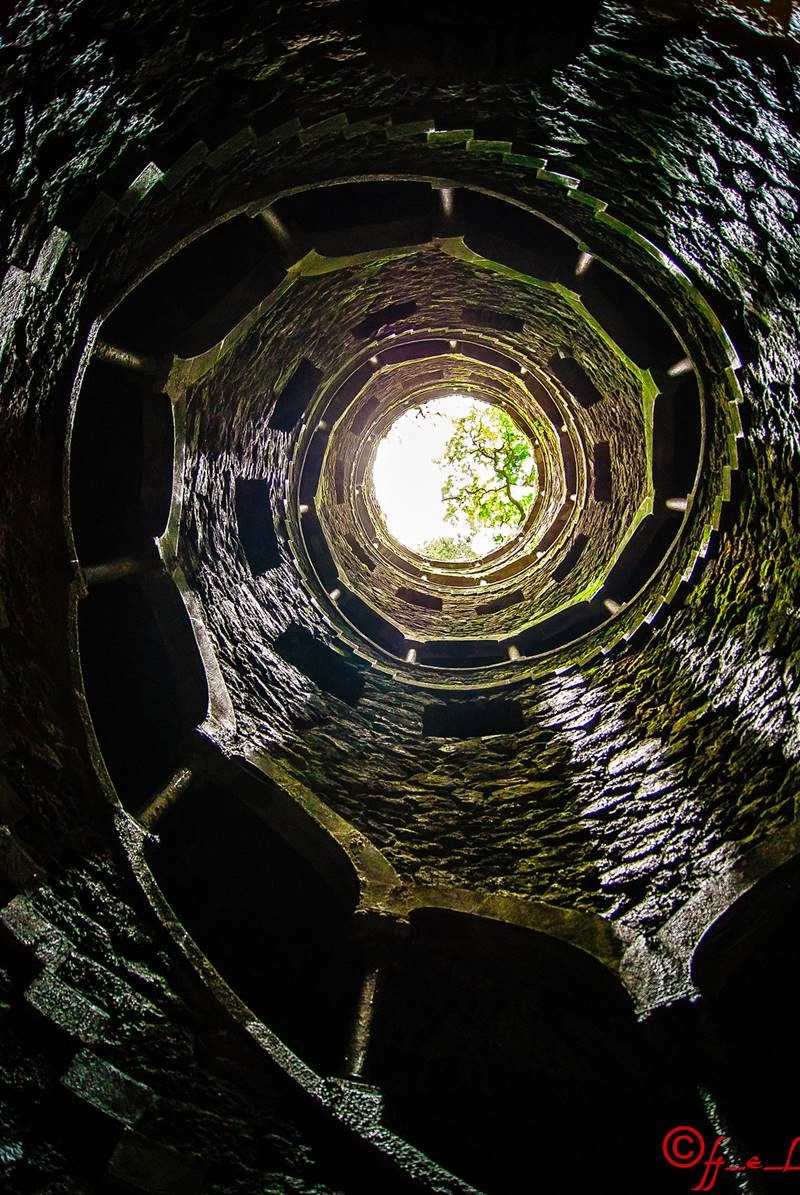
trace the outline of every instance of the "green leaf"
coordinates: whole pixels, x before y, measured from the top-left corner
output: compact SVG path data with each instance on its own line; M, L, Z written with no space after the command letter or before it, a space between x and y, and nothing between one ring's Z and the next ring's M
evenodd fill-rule
M438 461L447 471L442 490L446 521L454 523L465 520L473 533L486 529L499 529L493 540L499 543L510 537L524 519L534 500L538 479L532 444L505 412L497 406L482 402L475 404L466 414L453 420L453 431Z

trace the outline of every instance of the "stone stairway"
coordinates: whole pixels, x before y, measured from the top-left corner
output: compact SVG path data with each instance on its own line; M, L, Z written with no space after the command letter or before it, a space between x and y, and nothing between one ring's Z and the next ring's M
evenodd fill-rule
M406 1195L415 1191L473 1191L380 1126L380 1093L364 1084L332 1079L319 1081L338 1110L333 1117L323 1103L293 1081L246 1027L229 1019L201 980L184 964L115 856L101 851L17 895L0 910L0 1190L9 1194L90 1195L143 1192L154 1195Z
M110 931L88 917L78 923L59 892L44 886L32 893L16 895L0 912L3 959L7 959L0 1009L0 1108L3 1088L14 1088L17 1113L20 1087L26 1088L28 1117L0 1118L0 1184L3 1190L54 1192L137 1191L163 1195L191 1195L196 1192L336 1192L340 1188L319 1182L308 1146L300 1144L291 1124L270 1122L269 1114L261 1115L256 1090L238 1091L229 1079L240 1065L241 1046L226 1029L214 1028L200 1040L210 1009L199 1010L174 992L162 973L171 965L145 930L118 922ZM97 878L84 876L83 895L99 896ZM266 1106L287 1106L267 1076L271 1097ZM128 937L128 951L121 951L119 937ZM150 959L142 962L143 947L149 947ZM131 957L136 936L139 958Z

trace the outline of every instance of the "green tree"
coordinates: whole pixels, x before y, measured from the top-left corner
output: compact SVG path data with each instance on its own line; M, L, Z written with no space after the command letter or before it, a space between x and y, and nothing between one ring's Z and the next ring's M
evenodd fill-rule
M444 561L459 561L477 559L477 553L467 538L457 535L441 536L432 539L421 545L418 550L421 555L432 559Z
M474 533L487 528L495 530L494 542L502 543L524 519L535 497L537 481L537 472L531 443L501 408L480 401L465 414L453 420L453 431L438 462L446 469L446 479L442 489L446 521L466 523Z

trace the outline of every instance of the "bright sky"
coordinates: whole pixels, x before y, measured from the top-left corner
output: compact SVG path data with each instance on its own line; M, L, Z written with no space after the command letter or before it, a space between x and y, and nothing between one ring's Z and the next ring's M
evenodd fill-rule
M445 522L441 491L446 475L444 467L435 464L452 432L452 420L465 414L479 401L469 396L455 394L428 402L407 412L392 425L376 452L373 471L375 493L390 532L397 540L413 550L419 550L424 543L441 536L462 535L469 539L478 556L484 555L495 547L492 532L486 530L473 534L466 523Z

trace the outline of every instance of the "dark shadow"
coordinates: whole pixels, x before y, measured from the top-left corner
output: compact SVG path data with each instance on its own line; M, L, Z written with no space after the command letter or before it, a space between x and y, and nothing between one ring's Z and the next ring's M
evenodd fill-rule
M341 505L345 499L345 463L339 456L334 460L333 467L334 493L334 498L337 505Z
M358 408L351 421L351 430L353 434L359 434L363 432L371 422L379 404L377 397L370 397L358 405Z
M508 202L470 190L464 189L457 192L457 210L465 228L465 241L470 249L488 259L502 263L522 273L544 281L566 283L572 278L578 254L576 242L563 231L535 214Z
M516 643L523 655L535 655L558 647L596 628L609 618L609 614L599 600L581 602L555 614L520 633L515 638Z
M130 579L95 587L78 607L78 626L81 667L90 713L110 776L124 805L133 810L148 801L185 759L186 739L207 714L208 694L206 679L186 609L173 582L163 574L140 580Z
M550 370L563 384L576 401L586 410L602 400L603 396L580 363L570 356L561 357L557 356L550 360L549 365Z
M383 328L402 320L416 312L418 304L413 300L395 302L370 314L352 328L353 336L360 339L368 339L374 337Z
M557 583L561 583L569 574L581 558L588 542L588 537L582 533L576 536L574 542L565 554L557 568L553 571L552 578Z
M442 340L422 339L383 348L377 354L380 365L391 364L396 364L412 360L419 361L422 366L428 359L447 354L451 351L448 341Z
M327 405L325 418L332 424L342 415L353 400L361 391L376 369L370 361L366 361L346 376L336 389Z
M800 861L794 860L759 882L712 925L700 942L692 962L693 978L703 994L701 1036L705 1057L703 1079L717 1101L745 1158L758 1155L765 1165L783 1165L791 1142L800 1135L793 1089L800 1062L800 1046L797 1033L797 994L800 983L800 964L796 947L800 914ZM756 1175L760 1191L783 1191L792 1175L775 1172ZM800 1167L800 1143L794 1151L794 1164Z
M660 314L635 287L615 271L595 259L585 272L573 281L572 287L579 292L584 305L627 356L643 369L660 369L665 371L685 355L677 338Z
M499 612L518 604L525 600L525 593L521 590L516 590L498 598L480 605L476 606L476 613L480 615L487 615Z
M120 367L96 362L89 367L81 392L72 433L70 463L70 497L72 526L79 558L84 565L144 551L165 528L169 514L173 475L173 418L169 396L153 391L153 378Z
M302 517L302 532L308 552L321 583L328 592L337 586L338 579L338 570L330 550L327 539L315 510L310 508ZM301 498L306 496L301 492Z
M548 79L552 72L570 61L589 40L599 5L597 0L567 0L559 6L545 9L521 7L510 0L500 0L490 8L476 0L431 0L412 0L400 10L381 6L367 7L364 33L369 55L379 68L399 77L434 83L445 78L452 82L496 83L516 79L526 86Z
M285 274L285 266L266 229L258 220L242 215L222 223L181 249L147 277L112 313L103 326L103 338L122 348L153 354L174 353L182 357L194 356L214 346L275 287Z
M440 611L443 606L443 599L433 594L418 591L408 587L398 587L396 591L396 596L401 600L426 609Z
M431 737L445 737L461 739L492 735L517 733L522 730L525 724L522 708L519 702L504 697L485 699L463 699L454 698L445 703L431 703L423 709L422 734Z
M462 317L467 326L477 326L501 331L522 332L524 327L524 321L517 317L491 309L466 306L462 310Z
M505 353L500 352L486 345L465 342L460 342L458 346L459 350L464 356L502 370L508 370L513 364Z
M688 494L694 484L702 447L700 399L696 380L694 374L686 374L674 385L665 387L656 398L653 415L653 482L656 493L665 497L680 497Z
M355 536L350 533L345 533L345 539L356 558L371 572L376 568L376 561L367 552L362 546Z
M398 181L350 182L334 186L315 188L282 198L276 205L276 210L289 229L294 239L305 248L313 248L325 256L343 256L376 250L428 243L431 238L435 211L435 198L429 184Z
M388 620L383 617L357 595L349 591L345 591L339 600L338 605L347 618L369 640L398 658L402 658L406 650L406 642L404 634Z
M647 1192L685 1190L685 1183L657 1164L664 1116L660 1106L658 1077L623 988L601 964L579 950L532 931L460 913L425 908L412 914L412 933L404 955L386 975L380 994L367 1074L385 1093L385 1123L485 1192L638 1190L645 1174Z
M649 514L641 522L621 553L608 575L603 587L603 593L619 603L629 602L647 581L659 564L680 530L681 520L679 513Z
M303 626L292 624L275 640L274 648L280 656L303 673L321 689L351 705L357 704L364 687L364 680L357 668L348 662L337 652L315 637Z
M309 359L303 358L295 368L291 376L277 396L268 424L271 429L287 432L293 430L304 414L322 378L322 374Z
M593 445L593 495L596 501L603 502L610 502L613 496L612 473L611 469L610 446L607 441L599 441Z
M256 811L242 804L235 790L205 784L189 791L158 826L159 845L149 852L149 861L158 882L181 921L220 973L259 1017L308 1063L323 1073L336 1072L343 1064L348 1026L355 1007L361 974L349 931L354 895L332 889L311 865L266 824Z
M456 668L472 668L498 663L505 659L505 653L496 640L433 640L422 643L418 649L418 662L435 667Z
M240 478L236 480L235 503L238 530L242 547L253 575L258 576L281 564L280 552L271 511L269 481L265 479L250 479Z

